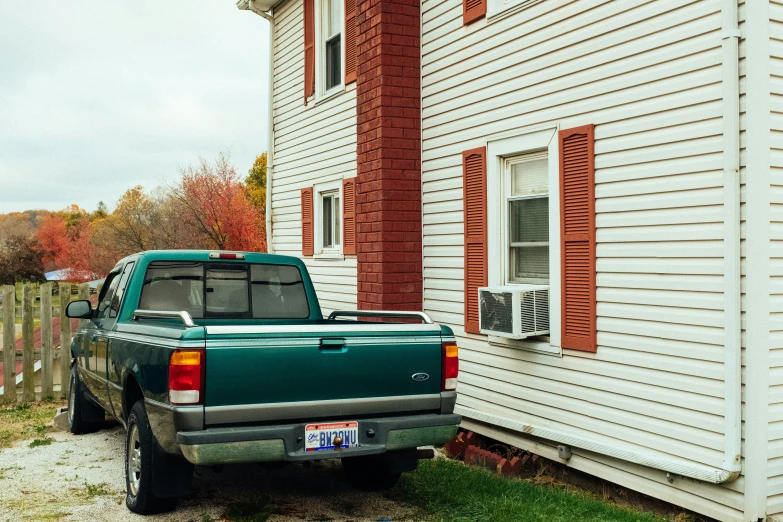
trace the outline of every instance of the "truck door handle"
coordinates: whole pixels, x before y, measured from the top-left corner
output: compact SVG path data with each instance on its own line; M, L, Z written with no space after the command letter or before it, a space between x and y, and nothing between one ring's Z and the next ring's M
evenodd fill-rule
M325 351L345 351L345 339L321 339L319 349Z

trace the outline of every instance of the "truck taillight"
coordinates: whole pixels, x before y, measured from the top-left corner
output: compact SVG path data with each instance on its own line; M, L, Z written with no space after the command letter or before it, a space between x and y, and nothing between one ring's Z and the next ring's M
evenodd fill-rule
M172 405L197 404L203 402L203 375L204 353L200 350L177 350L172 353L170 360L168 381L169 387L169 400Z
M458 348L456 342L452 341L447 341L442 343L442 391L446 391L455 390L457 385L458 369Z

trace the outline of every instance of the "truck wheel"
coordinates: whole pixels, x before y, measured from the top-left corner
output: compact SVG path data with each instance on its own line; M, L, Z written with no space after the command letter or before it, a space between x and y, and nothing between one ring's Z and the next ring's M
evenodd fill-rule
M342 459L343 468L349 481L355 488L367 491L379 491L391 488L397 483L401 475L401 472L394 472L389 469L388 462L382 459L370 457L353 457Z
M125 447L126 495L126 506L133 512L144 515L173 509L176 504L177 498L156 498L153 493L153 476L160 474L153 457L154 438L149 423L143 401L141 400L135 403L131 409L127 424Z
M68 423L69 431L74 434L80 434L89 432L95 429L96 423L86 421L83 419L94 419L103 417L103 409L85 398L78 372L76 365L71 366L68 394Z

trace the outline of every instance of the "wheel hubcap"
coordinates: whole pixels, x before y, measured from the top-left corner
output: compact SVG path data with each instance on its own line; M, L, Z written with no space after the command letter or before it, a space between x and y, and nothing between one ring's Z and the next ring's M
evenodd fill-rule
M139 489L141 477L141 451L139 433L137 425L133 424L130 428L130 433L128 441L127 454L127 465L129 486L131 495L136 496Z

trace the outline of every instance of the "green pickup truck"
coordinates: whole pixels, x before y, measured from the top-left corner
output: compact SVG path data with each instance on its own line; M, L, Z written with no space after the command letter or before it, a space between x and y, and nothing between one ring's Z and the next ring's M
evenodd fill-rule
M418 460L432 455L418 446L443 444L454 436L461 418L453 413L458 366L457 345L452 331L419 312L336 311L324 318L305 266L298 258L254 253L195 251L150 251L129 256L119 262L106 278L94 310L89 301L70 302L66 315L84 320L72 339L73 360L68 397L68 426L75 435L95 428L107 412L125 426L126 505L132 511L143 514L174 508L177 498L188 494L194 466L250 462L281 462L340 458L348 479L359 488L380 489L392 486L403 472L415 469Z

